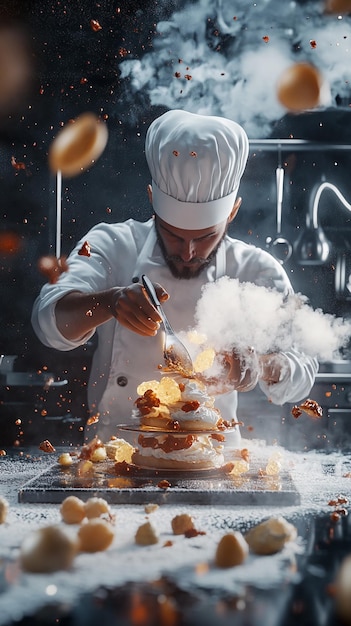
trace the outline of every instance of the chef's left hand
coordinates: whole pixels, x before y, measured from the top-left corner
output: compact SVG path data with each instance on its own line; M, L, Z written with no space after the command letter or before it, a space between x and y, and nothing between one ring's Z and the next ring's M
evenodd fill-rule
M252 347L240 353L235 350L221 354L221 361L223 369L223 375L219 377L206 377L205 373L196 375L198 379L205 383L211 394L217 395L229 392L234 389L241 392L251 391L260 380L269 385L273 385L281 381L285 375L288 369L288 363L286 358L283 354L277 353L258 355Z
M259 379L261 371L260 368L260 362L256 352L253 348L249 348L244 354L240 354L235 350L229 353L225 353L223 361L225 370L226 381L236 390L242 392L246 392L254 389Z
M269 353L271 354L260 355L259 360L261 373L260 374L260 379L269 385L275 384L281 381L287 372L288 364L287 358L283 354L277 353Z

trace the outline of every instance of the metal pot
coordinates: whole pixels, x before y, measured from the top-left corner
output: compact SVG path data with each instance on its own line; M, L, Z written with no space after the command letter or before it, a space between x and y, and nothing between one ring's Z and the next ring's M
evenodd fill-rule
M342 301L351 301L351 252L339 252L337 256L335 268L335 291L336 299Z

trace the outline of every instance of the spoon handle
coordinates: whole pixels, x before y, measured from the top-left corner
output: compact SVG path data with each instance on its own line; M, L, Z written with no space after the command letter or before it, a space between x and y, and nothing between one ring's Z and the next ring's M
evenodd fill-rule
M168 320L163 310L157 295L156 291L152 282L146 275L142 275L142 282L145 289L153 305L156 307L160 314L165 328L167 331L173 334L174 332L169 321Z

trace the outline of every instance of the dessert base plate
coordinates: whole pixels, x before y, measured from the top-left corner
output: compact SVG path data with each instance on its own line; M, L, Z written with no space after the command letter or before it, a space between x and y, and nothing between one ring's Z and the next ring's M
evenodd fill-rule
M118 430L124 432L138 433L147 434L152 435L150 434L158 435L167 434L167 435L171 434L175 436L183 437L189 434L198 435L220 435L229 436L235 433L239 432L237 427L229 427L224 430L216 429L193 429L189 430L161 429L151 428L147 426L143 426L130 424L122 424L118 426Z
M76 462L65 468L56 463L24 484L18 492L19 502L36 503L61 503L63 499L70 495L74 495L84 500L94 496L103 497L111 504L145 504L151 502L159 504L165 504L263 506L285 506L300 504L300 496L289 473L282 470L278 476L262 476L259 469L266 466L257 459L250 463L250 471L243 475L236 477L221 470L202 470L198 472L188 472L142 469L132 465L116 464L112 461L106 461L94 464L94 472L89 475L78 475Z

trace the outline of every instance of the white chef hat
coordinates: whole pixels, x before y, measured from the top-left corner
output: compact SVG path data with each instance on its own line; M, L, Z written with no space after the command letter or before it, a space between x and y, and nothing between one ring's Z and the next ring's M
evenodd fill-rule
M247 162L249 145L247 136L243 128L235 122L225 118L196 114L180 110L171 110L154 120L147 131L145 149L146 157L152 179L153 207L156 214L166 222L178 228L192 230L205 229L220 223L228 218L233 207L241 178Z

